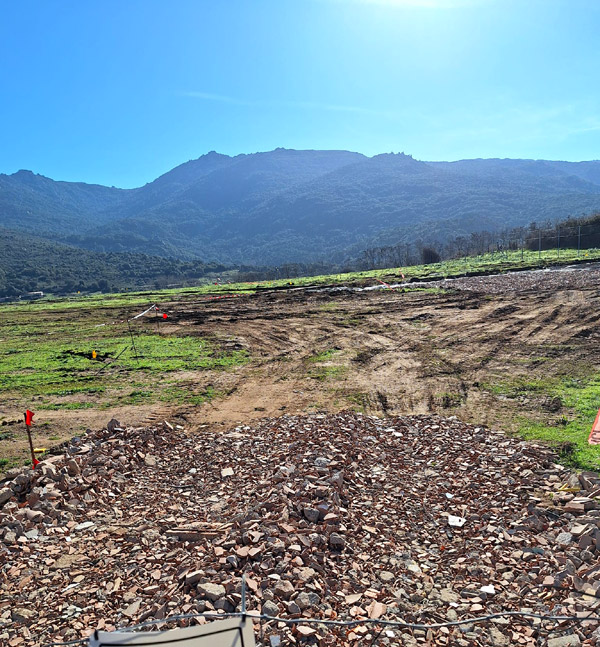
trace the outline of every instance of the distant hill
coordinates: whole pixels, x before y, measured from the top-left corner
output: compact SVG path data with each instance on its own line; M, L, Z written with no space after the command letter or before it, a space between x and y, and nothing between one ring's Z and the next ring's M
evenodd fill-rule
M536 221L541 222L600 210L600 161L574 163L537 160L465 160L454 162L422 162L403 154L387 154L370 157L346 151L302 151L279 149L269 152L231 157L213 152L181 165L141 188L127 190L77 183L57 182L24 170L10 176L0 175L0 226L80 248L101 252L132 252L172 258L239 264L277 265L288 262L342 261L355 255L363 248L425 239L432 241L483 230L495 231Z
M102 253L79 249L10 230L0 228L0 298L18 296L31 291L41 290L47 293L61 294L77 292L116 291L147 286L163 287L171 283L178 284L191 283L211 272L219 272L227 268L221 265L207 265L199 261L184 262L180 260L155 257L143 254L125 253Z

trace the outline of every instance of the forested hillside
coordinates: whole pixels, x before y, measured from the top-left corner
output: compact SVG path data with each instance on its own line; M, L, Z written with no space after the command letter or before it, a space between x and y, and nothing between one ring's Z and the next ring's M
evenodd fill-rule
M162 287L172 283L179 284L191 283L211 272L216 272L226 269L221 265L207 265L198 260L189 262L131 253L104 253L87 251L41 239L18 232L0 228L0 297L15 297L30 291L41 291L59 294L76 292L113 291L150 286Z
M75 183L57 182L24 170L10 176L0 175L0 226L97 252L124 252L232 264L277 265L284 263L344 262L370 247L420 241L436 242L485 230L492 232L525 225L532 221L552 221L600 210L600 161L573 163L536 160L464 160L456 162L422 162L403 154L386 154L370 157L345 151L301 151L279 149L269 152L231 157L213 152L181 165L143 187L127 190Z

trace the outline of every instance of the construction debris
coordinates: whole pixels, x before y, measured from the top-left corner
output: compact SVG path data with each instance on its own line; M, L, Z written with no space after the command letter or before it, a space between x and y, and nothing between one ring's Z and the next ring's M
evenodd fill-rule
M18 647L79 639L97 628L104 631L179 614L240 612L243 573L247 576L247 612L279 617L357 621L351 628L262 621L263 639L256 630L258 645L363 645L379 634L377 645L600 645L598 616L600 580L600 479L593 473L574 474L557 464L550 450L490 430L432 416L382 419L351 413L270 419L219 435L206 430L192 436L166 425L149 428L126 428L111 420L110 429L87 434L67 448L65 455L46 458L35 470L14 470L0 489L0 644ZM379 619L426 624L455 621L520 609L538 614L589 617L579 623L512 617L431 629L378 628L363 621Z

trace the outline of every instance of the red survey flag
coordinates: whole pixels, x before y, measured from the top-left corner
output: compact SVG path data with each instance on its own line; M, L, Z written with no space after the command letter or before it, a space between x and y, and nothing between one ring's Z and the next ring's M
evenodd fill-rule
M165 313L163 313L162 317L163 319L167 319L167 314Z
M33 423L33 419L34 413L29 410L28 409L24 415L25 419L25 424L30 427Z

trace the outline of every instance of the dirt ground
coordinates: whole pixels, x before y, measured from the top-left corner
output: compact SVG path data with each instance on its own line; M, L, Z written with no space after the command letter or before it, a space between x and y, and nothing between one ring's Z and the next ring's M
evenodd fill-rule
M438 412L478 424L511 430L520 414L548 422L565 414L544 398L509 399L494 392L490 385L523 376L527 380L567 375L584 378L599 370L600 356L596 323L600 304L597 287L600 273L592 269L575 271L520 273L498 277L463 279L438 284L445 289L435 292L371 291L312 291L303 289L268 292L232 299L177 302L167 305L171 315L162 333L197 335L214 339L227 348L247 348L252 361L229 371L189 372L190 389L211 387L222 395L200 406L141 405L112 410L46 411L43 415L64 438L86 428L101 428L112 416L131 426L168 418L192 431L209 427L219 430L264 417L320 411L334 412L349 408L379 415ZM45 442L41 429L35 443Z

